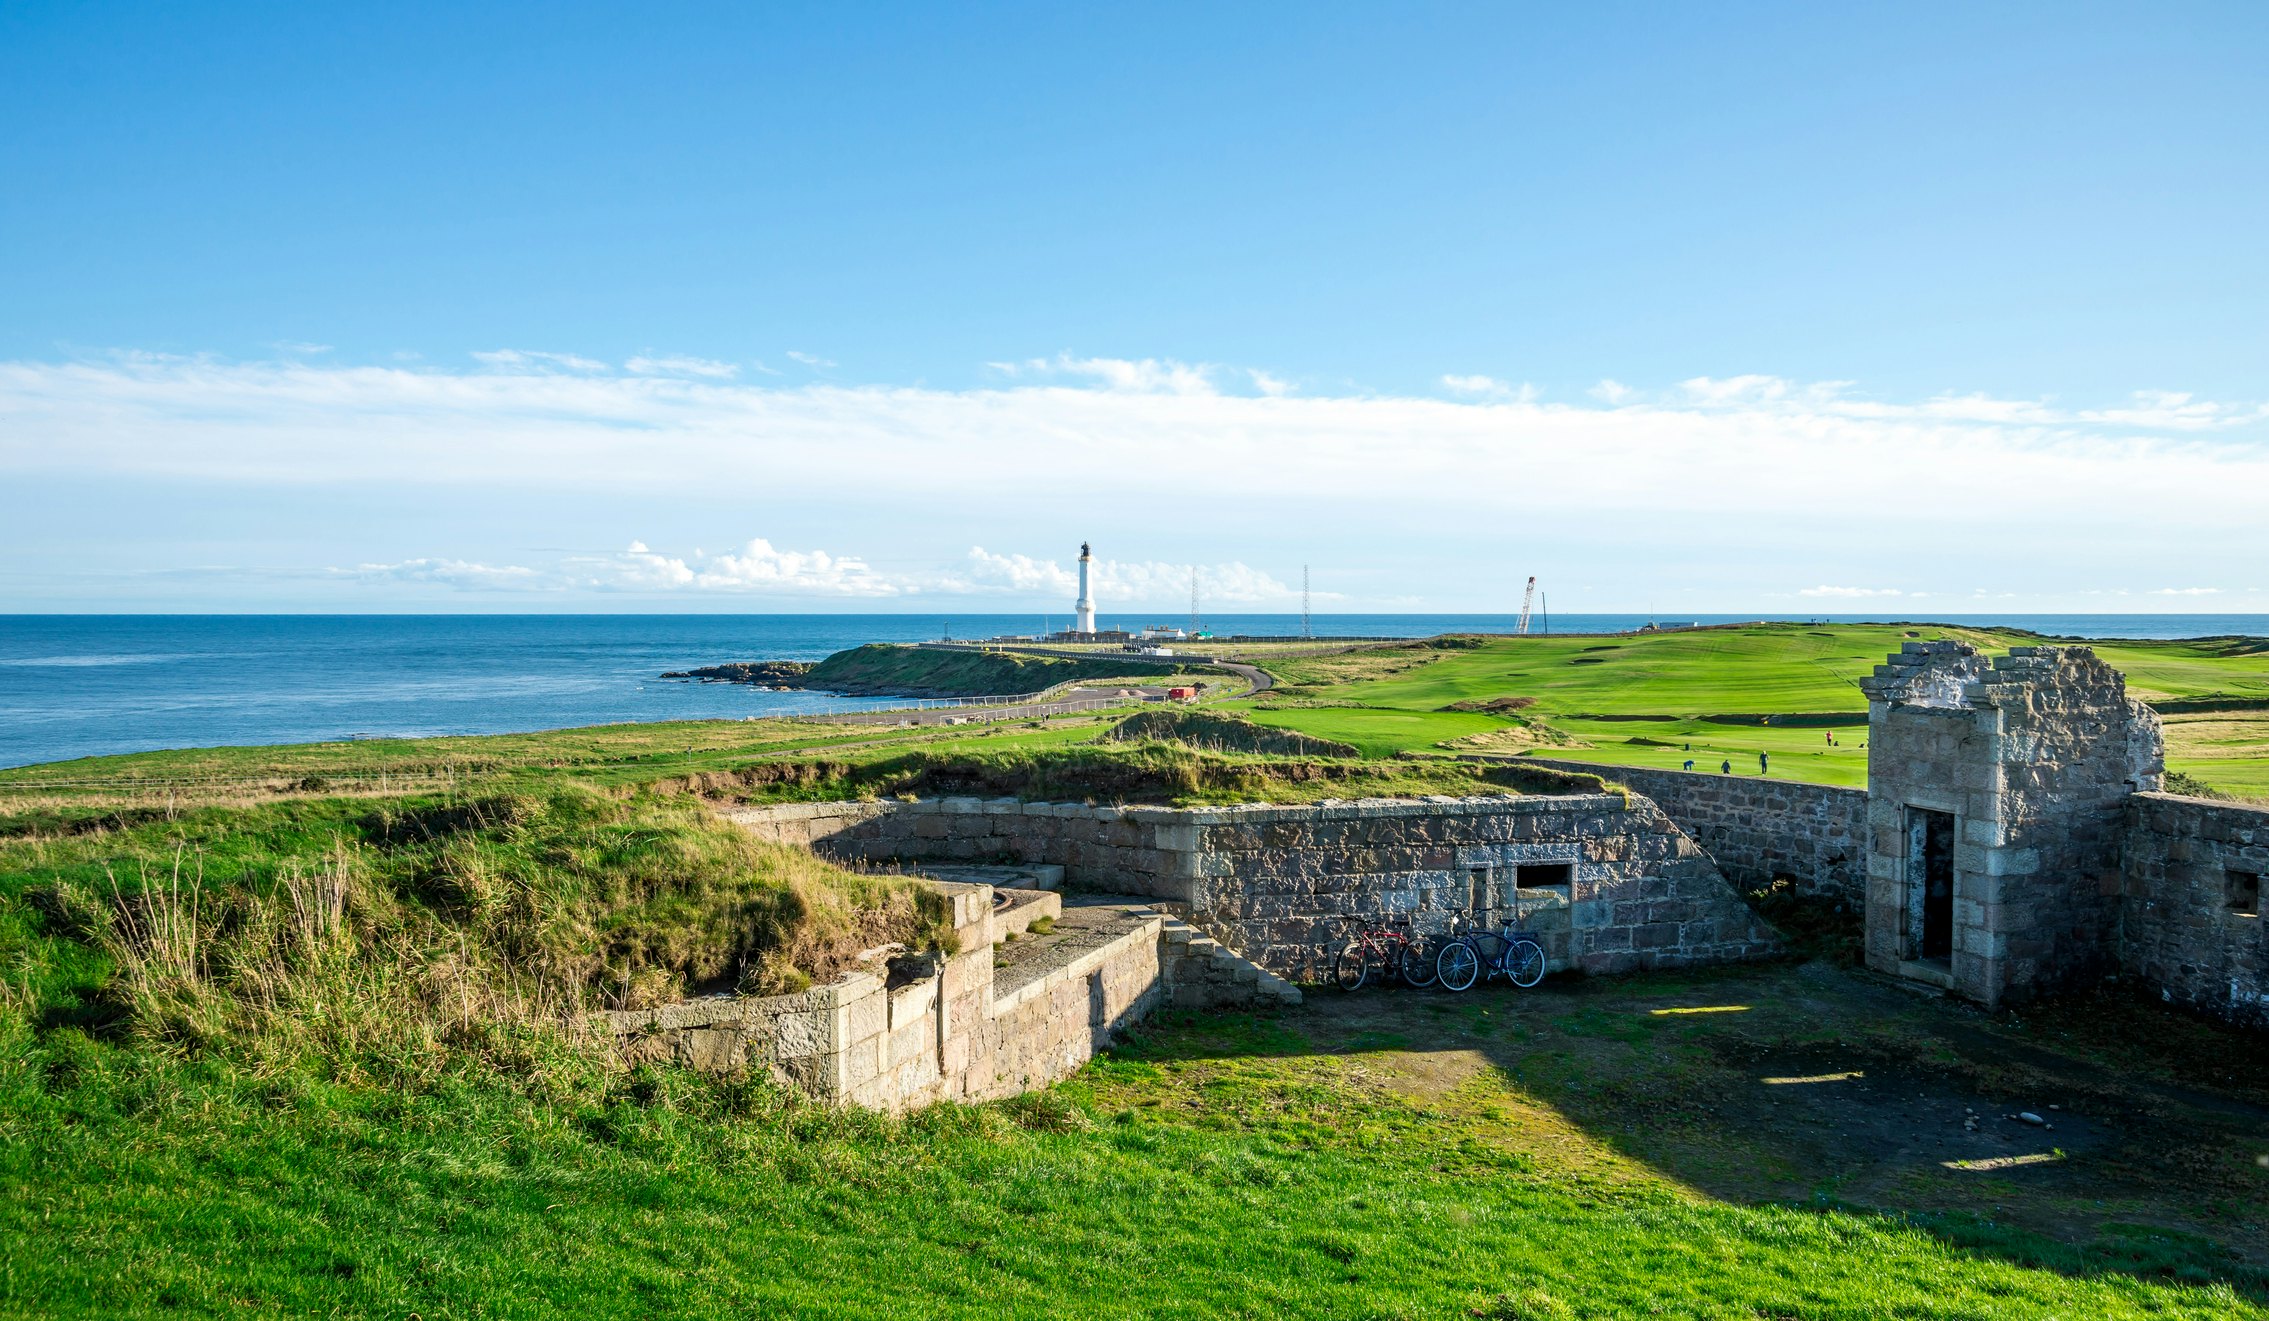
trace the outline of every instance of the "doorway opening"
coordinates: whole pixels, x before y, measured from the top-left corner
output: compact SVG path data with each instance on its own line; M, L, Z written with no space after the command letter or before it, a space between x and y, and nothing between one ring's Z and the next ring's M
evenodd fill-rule
M1908 902L1912 958L1923 961L1948 961L1952 953L1955 817L1948 812L1917 808L1908 808Z

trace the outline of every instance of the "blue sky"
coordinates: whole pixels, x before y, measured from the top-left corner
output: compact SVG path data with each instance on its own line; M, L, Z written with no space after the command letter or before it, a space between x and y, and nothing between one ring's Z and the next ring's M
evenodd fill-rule
M1228 605L1285 609L1307 562L1338 609L1504 609L1537 571L1562 609L2269 609L2269 134L2269 9L2259 5L486 7L28 5L0 12L0 609L1035 609L1057 601L1065 546L1093 537L1122 599L1183 596L1194 564Z

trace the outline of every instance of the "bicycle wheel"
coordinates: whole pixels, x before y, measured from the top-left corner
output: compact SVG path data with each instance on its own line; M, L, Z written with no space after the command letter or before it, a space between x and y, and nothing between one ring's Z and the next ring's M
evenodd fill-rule
M1351 992L1360 988L1367 978L1369 971L1369 961L1360 945L1351 944L1340 950L1333 960L1333 979L1340 989Z
M1534 987L1543 979L1546 969L1546 956L1540 945L1533 940L1519 939L1507 952L1505 962L1507 974L1516 986L1524 989Z
M1436 973L1443 988L1453 992L1462 992L1472 988L1480 973L1482 962L1478 949L1469 940L1457 939L1445 944L1438 954L1436 961Z
M1436 956L1425 941L1415 939L1400 948L1398 959L1398 969L1404 981L1413 988L1424 988L1432 985L1437 981Z

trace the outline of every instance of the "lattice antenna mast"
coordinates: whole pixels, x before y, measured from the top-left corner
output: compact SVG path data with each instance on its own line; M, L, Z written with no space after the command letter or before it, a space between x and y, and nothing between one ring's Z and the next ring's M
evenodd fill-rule
M1199 587L1200 583L1198 567L1193 566L1191 572L1189 634L1194 639L1201 630L1201 621Z
M1301 637L1306 638L1312 637L1311 622L1311 599L1309 566L1303 564L1303 575L1301 617Z
M1526 635L1529 631L1532 610L1536 594L1537 580L1535 575L1528 576L1522 605L1516 628L1516 635Z

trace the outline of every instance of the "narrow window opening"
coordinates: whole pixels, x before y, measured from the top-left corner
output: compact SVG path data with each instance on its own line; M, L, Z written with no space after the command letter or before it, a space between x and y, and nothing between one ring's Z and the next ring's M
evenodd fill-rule
M2260 912L2261 877L2259 873L2225 870L2227 905L2232 912L2247 916L2258 916Z
M1572 882L1572 863L1547 863L1543 864L1521 864L1516 871L1515 885L1520 890L1543 889L1554 889L1565 895Z

